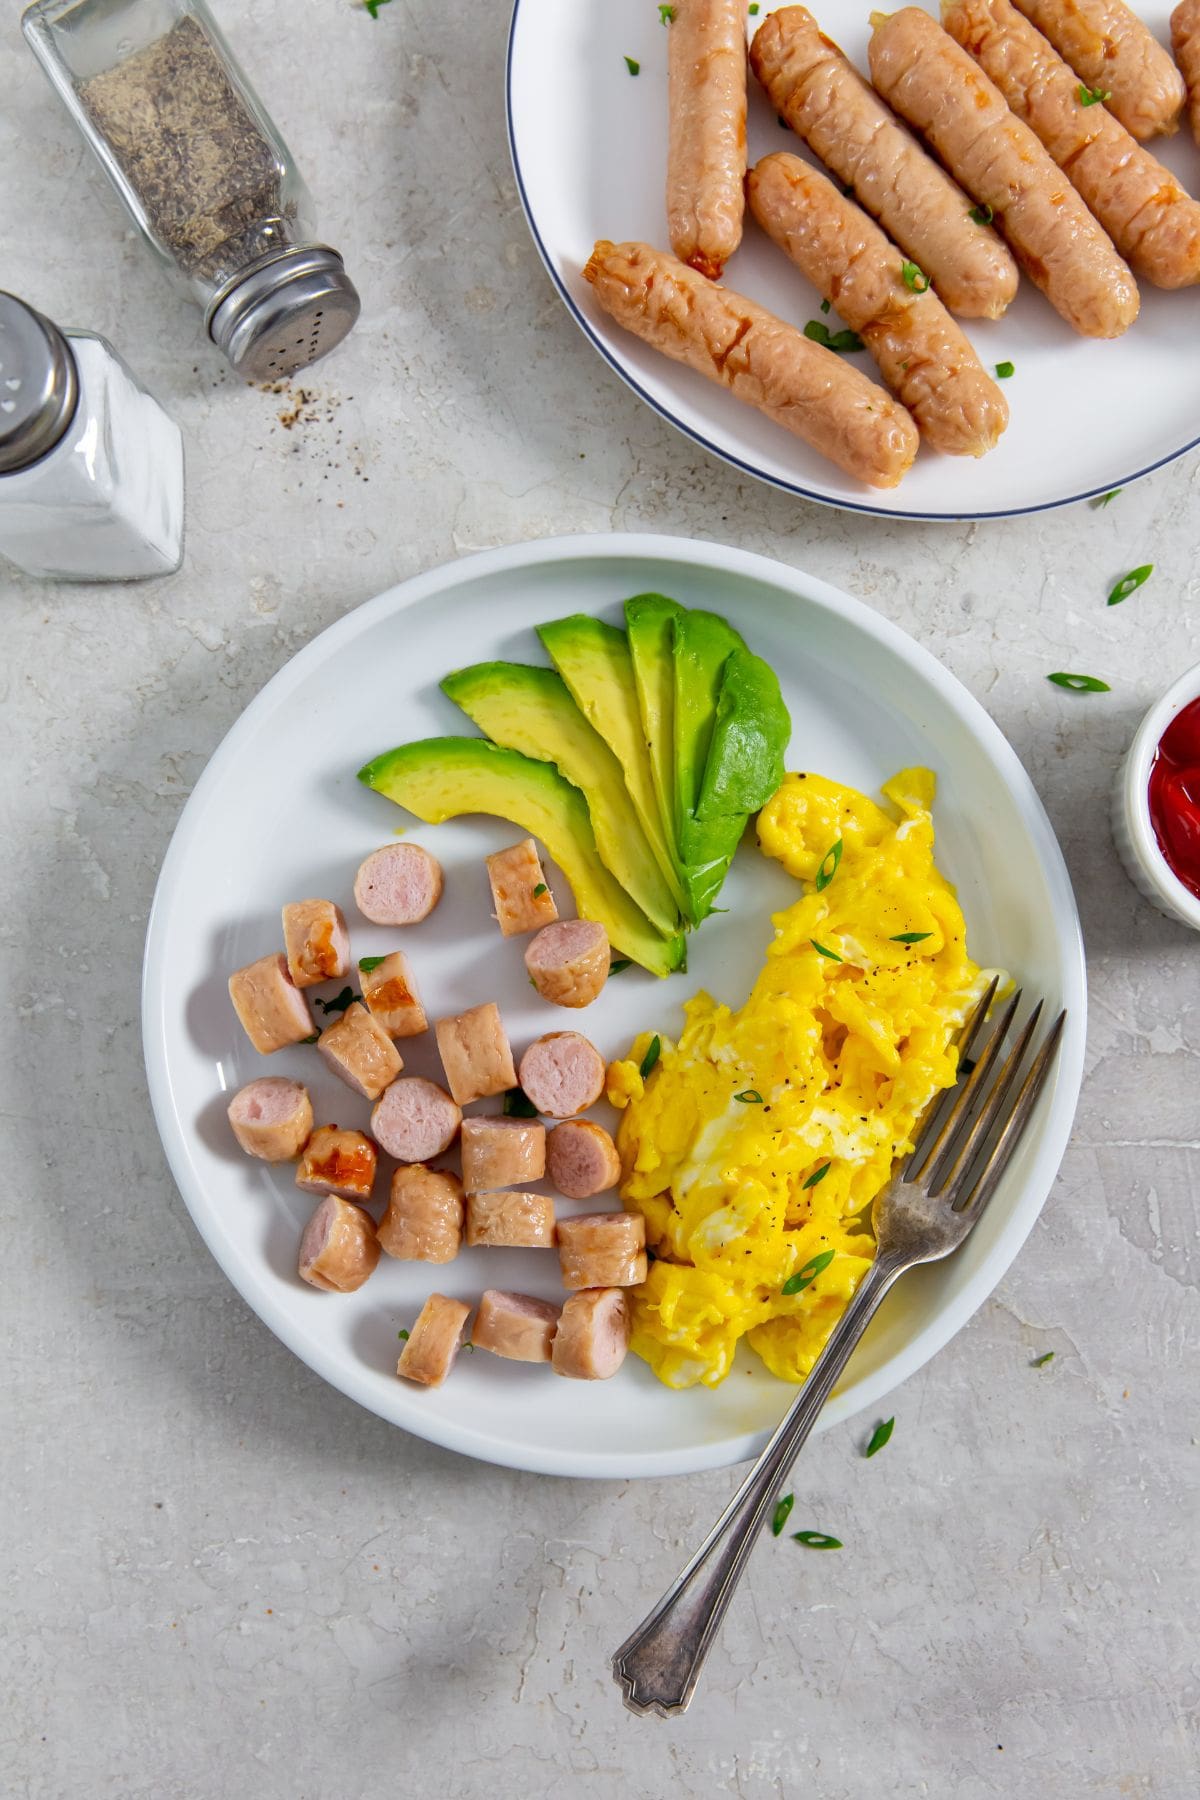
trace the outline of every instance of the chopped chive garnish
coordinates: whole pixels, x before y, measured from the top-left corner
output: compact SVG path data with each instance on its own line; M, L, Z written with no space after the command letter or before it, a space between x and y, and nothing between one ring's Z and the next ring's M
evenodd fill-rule
M752 2L748 7L748 12L750 16L756 16L760 9L757 0L752 0Z
M547 893L548 889L546 882L541 882L534 887L533 892L533 897L538 898Z
M804 335L811 340L835 352L851 354L861 351L865 347L862 338L856 333L848 328L833 332L820 320L811 320L804 326Z
M1085 674L1062 672L1053 672L1046 677L1050 682L1076 692L1111 692L1110 685L1099 679Z
M995 365L995 373L998 379L1007 379L1012 377L1015 372L1015 365L1010 361L1003 361Z
M994 216L993 208L989 204L979 203L970 210L969 217L976 223L982 226L988 226L993 222Z
M661 1038L656 1034L651 1040L640 1065L639 1073L643 1079L647 1078L659 1060L661 1052Z
M1081 82L1077 90L1079 100L1082 106L1089 107L1095 104L1105 102L1111 98L1111 91L1098 88L1091 88Z
M1030 1367L1038 1368L1045 1365L1054 1358L1055 1352L1051 1350L1032 1360Z
M315 1032L298 1041L302 1044L309 1045L317 1043L320 1035L320 1032Z
M829 1534L808 1530L792 1534L794 1540L807 1547L819 1550L835 1550L844 1547L841 1541Z
M1088 503L1091 509L1099 509L1107 507L1124 489L1118 488L1090 499Z
M1135 568L1117 582L1109 594L1107 604L1111 606L1121 603L1148 580L1154 569L1154 564L1146 564Z
M636 77L640 72L640 63L636 60L626 55L624 59L629 75Z
M351 1004L361 1000L361 995L356 994L348 985L334 999L327 1001L317 998L316 1003L326 1014L345 1011Z
M929 290L930 284L929 279L915 262L904 261L902 267L902 277L905 285L908 290L917 294L922 294Z
M664 27L674 20L676 16L675 6L671 5L661 4L658 7L660 20Z
M836 873L841 861L844 847L844 840L840 837L825 855L818 869L815 879L816 891L821 892L829 885Z
M786 1295L793 1295L802 1291L833 1261L835 1253L831 1248L814 1256L784 1283L781 1292Z
M620 958L610 962L609 975L610 977L619 973L631 966L631 959L625 958Z
M823 299L820 305L820 311L824 314L828 314L831 309L831 301L828 299Z
M824 946L816 940L810 940L811 946L824 958L840 963L844 960L840 955Z
M894 1426L895 1421L894 1416L877 1424L872 1434L864 1453L867 1458L871 1457L886 1445L890 1439Z
M398 1340L408 1340L410 1334L408 1329L401 1328L398 1333Z
M889 941L906 945L912 945L923 941L932 936L932 932L906 932L891 937Z
M520 1118L535 1118L539 1115L537 1109L519 1085L504 1092L503 1103L503 1115L507 1117Z
M789 1494L780 1498L774 1510L771 1527L772 1533L776 1538L780 1536L794 1505L794 1494Z
M828 1173L831 1167L831 1162L827 1161L816 1170L806 1180L803 1185L804 1190L812 1189L822 1181Z
M764 1105L764 1099L759 1091L750 1087L734 1095L734 1100L742 1104L757 1105Z
M372 19L377 19L380 6L390 3L390 0L364 0L364 5L366 11Z
M386 959L382 956L359 958L357 966L362 973L369 973L379 967Z

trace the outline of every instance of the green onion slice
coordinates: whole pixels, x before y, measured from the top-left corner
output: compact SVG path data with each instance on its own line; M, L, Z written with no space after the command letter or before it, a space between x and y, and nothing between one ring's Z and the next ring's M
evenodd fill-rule
M1154 569L1154 564L1145 564L1134 569L1119 580L1109 594L1107 604L1111 606L1121 603L1148 580Z
M823 858L815 878L816 891L821 892L830 884L836 874L842 858L845 841L840 837Z
M810 1530L792 1534L794 1540L807 1547L819 1550L835 1550L844 1547L842 1541L828 1534Z
M803 1184L803 1191L815 1188L827 1175L831 1167L831 1162L827 1161L811 1174Z
M811 946L824 958L840 963L844 960L839 954L831 950L817 941L810 939Z
M864 1453L867 1458L871 1457L886 1445L890 1439L894 1426L895 1420L894 1416L877 1424Z
M904 261L902 267L902 277L907 290L917 294L922 294L929 290L930 284L929 279L915 262Z
M780 1498L774 1510L771 1527L772 1533L776 1538L780 1536L794 1505L794 1494L788 1494Z
M733 1096L735 1101L745 1104L760 1105L764 1104L764 1099L760 1092L755 1089L749 1088L738 1093Z
M781 1291L786 1295L793 1295L804 1290L833 1261L835 1253L831 1248L814 1256L785 1282Z
M649 1075L659 1060L661 1052L661 1038L656 1034L652 1039L647 1049L640 1065L640 1074L643 1080Z
M1055 672L1048 675L1047 679L1054 684L1076 692L1111 692L1110 685L1095 677L1084 674L1064 672Z

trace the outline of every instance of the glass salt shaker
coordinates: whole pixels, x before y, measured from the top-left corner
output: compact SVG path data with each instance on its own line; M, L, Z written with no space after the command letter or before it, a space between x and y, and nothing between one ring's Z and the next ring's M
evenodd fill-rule
M0 291L0 553L32 575L71 580L122 580L169 574L182 560L184 507L182 438L178 427L137 381L107 340L88 331L62 330L10 293Z
M310 198L285 143L229 50L204 0L35 0L21 20L29 43L152 251L204 310L207 332L240 374L258 382L284 377L326 355L349 333L359 315L360 299L338 252L317 242Z

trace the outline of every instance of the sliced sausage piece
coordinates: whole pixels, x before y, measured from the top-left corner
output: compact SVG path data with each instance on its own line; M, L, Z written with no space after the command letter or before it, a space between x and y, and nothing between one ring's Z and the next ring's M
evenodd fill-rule
M320 1202L304 1230L299 1251L298 1272L303 1281L327 1291L351 1292L361 1287L375 1268L380 1256L380 1247L371 1218L359 1206L334 1194L328 1194Z
M418 1035L427 1029L427 1018L419 996L407 957L401 951L384 956L374 967L364 968L361 960L359 966L363 1001L383 1030L394 1039Z
M462 1238L464 1206L462 1183L450 1171L433 1171L419 1165L399 1167L392 1176L389 1206L376 1231L383 1251L396 1259L446 1263L458 1254Z
M706 277L717 280L741 241L744 204L743 183L746 166L746 0L676 0L670 20L668 42L668 117L667 214L671 247L678 257Z
M525 965L539 996L554 1004L570 1008L581 1008L591 1003L604 988L610 969L610 947L606 928L598 922L576 919L548 925L536 935L525 952Z
M1194 137L1200 144L1200 0L1182 0L1171 14L1170 23L1172 45L1176 61L1186 85L1189 123Z
M1137 316L1139 301L1133 277L1106 234L1027 125L1013 115L1002 94L945 31L920 8L908 6L887 17L876 13L868 57L875 86L929 142L976 200L989 207L1026 272L1060 314L1082 336L1111 339L1123 333Z
M1120 0L1018 0L1019 10L1045 35L1085 84L1104 93L1106 106L1134 137L1141 140L1176 131L1185 98L1184 84L1170 57L1143 22Z
M927 275L946 306L961 317L998 318L1016 295L1018 274L1013 258L993 231L972 221L970 201L897 120L803 6L789 6L768 14L751 44L750 63L776 111L842 181L852 186L856 200Z
M390 1085L374 1107L371 1118L371 1130L386 1152L405 1164L426 1162L448 1149L458 1133L462 1118L461 1109L439 1085L422 1077L403 1077Z
M583 271L600 307L623 328L677 362L685 364L796 435L854 479L881 488L896 487L916 457L919 437L908 415L886 392L840 358L751 300L712 283L675 258L636 241L618 245L600 239Z
M1173 289L1200 282L1200 208L1166 167L1138 144L1104 105L1081 106L1078 76L1009 0L950 0L942 9L943 28L971 55L1003 95L1011 110L1033 130L1137 274L1162 288Z
M429 915L437 904L443 891L443 873L440 863L419 844L393 843L372 852L359 867L354 881L354 899L361 913L373 923L388 926L402 926L418 923Z
M469 1193L466 1202L466 1242L469 1247L553 1247L555 1240L555 1215L552 1198L539 1194L510 1189Z
M482 1098L505 1092L516 1084L516 1077L510 1045L497 1006L486 1002L459 1015L437 1020L435 1029L439 1051L451 1093L460 1107Z
M337 1020L322 1031L318 1039L317 1048L330 1068L355 1091L374 1102L403 1067L403 1062L390 1037L359 1001L351 1003Z
M361 1131L326 1124L313 1132L297 1171L296 1185L307 1192L332 1193L348 1199L364 1202L370 1198L377 1169L377 1146Z
M471 1307L465 1303L434 1292L426 1301L409 1335L397 1363L397 1375L427 1386L440 1386L449 1373L462 1342Z
M545 1172L546 1131L541 1122L490 1116L463 1120L461 1149L464 1187L469 1194L503 1188L541 1179Z
M528 837L517 844L488 856L486 862L495 916L504 937L520 935L556 920L558 916L556 902L547 882L534 839Z
M285 951L290 975L295 985L302 988L347 975L350 964L349 939L345 920L341 910L332 902L319 899L309 899L285 905L281 911Z
M574 1199L589 1198L616 1185L621 1174L621 1161L613 1139L603 1127L589 1120L569 1120L551 1130L547 1139L547 1177L563 1196Z
M229 994L238 1017L255 1050L267 1055L310 1037L314 1034L314 1022L306 999L292 982L285 957L276 951L239 970L229 977Z
M563 1283L568 1290L636 1286L646 1279L648 1263L645 1251L645 1221L641 1214L622 1212L605 1212L558 1219L557 1234Z
M537 1112L556 1118L566 1118L582 1112L599 1098L604 1089L605 1063L595 1046L582 1034L575 1032L554 1032L540 1037L525 1051L520 1064L520 1085Z
M559 1309L551 1303L526 1295L498 1290L486 1290L481 1298L471 1336L472 1345L509 1359L534 1363L551 1361L551 1346L559 1316Z
M307 1090L299 1082L281 1077L264 1077L247 1084L235 1096L228 1108L230 1124L241 1148L249 1155L271 1163L290 1161L299 1156L312 1131L314 1114Z
M631 1315L625 1289L611 1287L587 1289L572 1294L563 1306L552 1348L552 1367L557 1374L576 1379L607 1379L617 1372L625 1357L630 1337Z
M934 291L916 293L904 283L905 259L864 212L818 172L793 154L777 153L762 159L748 177L750 210L764 230L863 339L887 383L915 418L923 436L935 448L947 454L981 456L994 447L1008 422L1007 401Z

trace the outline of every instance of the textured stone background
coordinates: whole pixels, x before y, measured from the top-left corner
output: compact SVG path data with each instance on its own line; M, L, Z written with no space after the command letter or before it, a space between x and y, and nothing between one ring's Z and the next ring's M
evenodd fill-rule
M1200 942L1141 903L1116 864L1104 816L1112 772L1144 706L1199 653L1196 459L1130 489L1112 507L977 527L896 527L795 504L702 457L631 397L588 348L557 304L521 221L504 142L500 77L507 8L392 1L374 25L350 0L225 0L221 18L285 127L365 298L363 322L345 349L282 397L243 388L199 339L196 316L145 262L21 44L12 0L0 31L0 277L56 317L109 333L184 424L190 464L188 563L172 581L121 590L47 588L4 577L0 778L4 1308L8 1346L0 1484L4 1584L0 1790L41 1800L277 1800L558 1795L577 1778L595 1796L1048 1797L1196 1794L1196 1194L1200 1184ZM137 1018L141 941L158 865L187 792L228 726L271 673L324 625L397 579L479 546L609 527L719 537L839 582L914 633L983 700L1025 759L1059 829L1084 911L1093 982L1089 1073L1073 1146L1040 1226L996 1296L946 1351L895 1395L896 1433L885 1455L863 1462L861 1424L827 1433L805 1455L806 1508L847 1541L835 1558L764 1544L689 1717L638 1722L622 1711L605 1659L729 1496L735 1472L635 1487L538 1479L473 1465L398 1434L318 1383L246 1312L202 1247L169 1180L146 1104ZM1062 665L1109 675L1111 696L1075 698L1043 680ZM1105 611L1109 580L1146 559L1157 574L1135 603Z

